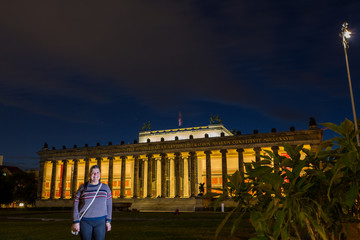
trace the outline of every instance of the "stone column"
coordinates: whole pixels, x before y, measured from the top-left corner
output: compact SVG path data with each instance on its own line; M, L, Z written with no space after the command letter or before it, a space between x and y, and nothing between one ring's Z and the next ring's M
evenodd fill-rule
M148 164L147 173L148 171L147 180L147 197L150 198L152 197L152 154L148 154L147 156L148 160Z
M253 149L255 152L255 161L258 162L261 160L260 154L261 148L262 147L254 147Z
M56 167L57 161L53 160L52 162L53 166L52 164L52 170L51 185L50 195L50 199L55 199L55 190L56 174Z
M175 198L179 198L180 196L180 161L181 153L175 153L175 184Z
M74 163L73 176L71 187L71 189L72 193L71 191L72 198L75 198L77 192L77 188L78 172L78 164L79 160L77 159L73 159Z
M275 146L271 147L272 150L275 155L278 156L278 152L279 148L278 146ZM274 161L274 172L277 173L279 172L279 163L275 163L275 158Z
M195 196L199 194L199 190L198 185L199 187L199 181L200 183L199 179L203 179L202 178L199 173L199 165L197 155L195 152L194 159L194 164L195 180Z
M96 160L97 160L97 164L101 170L101 163L102 157L97 157Z
M61 197L59 198L64 199L66 198L66 188L67 172L67 166L68 160L63 160L63 167L62 178L62 182Z
M244 149L242 148L240 148L236 150L238 153L238 166L240 174L243 178L244 175L244 159L243 155Z
M143 168L143 198L147 197L148 183L148 159L146 158L144 159L142 170Z
M195 160L195 152L191 152L189 153L190 163L190 197L193 198L195 197L196 185L196 180L195 175L196 171Z
M165 176L166 168L165 170L166 166L166 162L167 154L163 154L162 152L161 157L161 198L165 198L166 196L166 174Z
M84 172L85 170L84 179L84 183L86 183L89 179L89 169L90 159L88 158L86 158L84 159L85 163L85 168Z
M41 157L40 162L39 175L38 182L37 195L37 199L41 199L42 197L43 187L44 183L45 165L45 159L42 159Z
M161 196L162 182L161 183L162 178L161 165L161 158L156 158L156 197L157 197Z
M112 192L113 186L113 164L114 158L115 157L111 156L107 158L109 159L108 175L108 185Z
M212 181L211 170L211 156L210 156L212 152L210 151L206 151L204 152L206 155L206 192L209 193L211 192L212 184L211 179Z
M174 197L175 195L175 162L174 158L171 158L170 161L170 197Z
M137 198L138 196L138 191L139 169L139 161L138 156L134 155L136 156L132 156L134 157L134 175L133 192L133 198Z
M182 197L187 198L189 197L189 168L188 164L189 162L189 158L187 157L184 158L183 169L183 192Z
M222 155L222 189L225 189L226 188L227 176L227 150L225 149L224 149L220 150L220 151Z
M126 173L126 156L122 156L121 159L121 183L120 194L120 198L124 198L125 196L125 189Z

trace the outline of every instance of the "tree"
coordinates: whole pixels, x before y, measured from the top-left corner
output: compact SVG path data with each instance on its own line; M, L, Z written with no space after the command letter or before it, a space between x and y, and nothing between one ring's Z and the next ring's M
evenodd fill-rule
M11 179L2 172L0 170L0 193L1 191L0 198L0 204L4 204L6 205L11 203L15 200L14 199L13 193L14 185Z
M37 184L34 172L19 172L17 173L16 173L12 176L14 184L14 190L13 194L14 196L14 200L18 202L22 202L28 204L34 204L37 196Z
M14 202L21 202L27 204L34 204L36 199L37 184L34 172L28 172L30 173L19 171L12 174L8 175L1 173L0 180L0 203L8 205Z

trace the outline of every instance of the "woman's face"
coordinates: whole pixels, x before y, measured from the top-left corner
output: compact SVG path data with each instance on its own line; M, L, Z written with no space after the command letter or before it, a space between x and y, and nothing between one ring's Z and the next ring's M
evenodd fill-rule
M92 169L92 170L90 174L90 182L93 183L97 183L99 182L101 173L100 174L100 169L96 168Z

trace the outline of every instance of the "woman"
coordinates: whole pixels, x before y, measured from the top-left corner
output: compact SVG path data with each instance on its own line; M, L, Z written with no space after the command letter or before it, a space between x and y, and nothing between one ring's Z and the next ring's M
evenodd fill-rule
M75 197L73 215L73 223L72 227L73 231L80 232L81 240L92 240L92 236L94 240L104 240L105 236L105 231L111 231L112 203L112 196L110 188L106 184L100 183L100 178L101 172L99 166L95 165L90 168L90 181L80 186Z

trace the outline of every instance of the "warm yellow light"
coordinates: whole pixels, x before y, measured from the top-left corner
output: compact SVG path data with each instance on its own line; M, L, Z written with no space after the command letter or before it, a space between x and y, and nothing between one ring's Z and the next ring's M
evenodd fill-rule
M348 39L349 38L351 37L351 32L346 30L344 33L344 37Z

